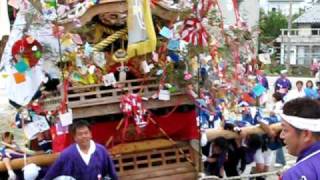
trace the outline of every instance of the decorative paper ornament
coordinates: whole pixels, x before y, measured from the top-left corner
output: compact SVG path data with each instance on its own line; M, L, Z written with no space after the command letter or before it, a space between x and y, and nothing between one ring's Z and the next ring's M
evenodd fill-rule
M13 46L12 47L12 54L13 58L16 63L21 59L19 58L23 58L29 66L31 68L35 66L38 62L42 55L42 52L43 48L39 42L30 36L27 36L15 42Z
M18 84L26 81L25 76L24 74L19 73L15 73L13 74L16 84Z
M175 93L177 90L178 89L174 86L173 86L168 89L170 93Z
M184 80L190 80L192 78L192 74L188 72L185 72L184 75Z
M160 35L168 39L171 39L173 37L173 33L172 32L168 27L165 26L161 29L160 34Z
M169 40L168 47L169 50L174 50L172 51L179 50L180 42L179 40Z
M105 54L102 52L94 52L93 55L93 60L96 65L101 68L104 68L106 64Z
M63 26L53 25L52 28L52 32L53 36L57 38L61 38L62 34L63 36L64 31L64 27Z
M192 43L194 46L198 45L201 47L206 47L208 44L209 35L205 28L202 24L201 20L200 20L197 18L192 18L184 21L184 25L183 26L182 31L180 31L181 38L187 42Z
M90 65L88 69L89 74L94 74L96 69L97 68L93 65Z
M128 125L128 121L131 119L133 119L136 126L140 128L142 128L146 126L147 125L146 116L146 109L143 107L142 100L141 96L137 94L126 94L128 95L123 95L121 98L120 104L120 108L123 113L125 116L126 126ZM123 128L126 130L127 127ZM139 129L135 129L138 131L139 131Z
M105 86L110 86L115 84L116 83L116 79L115 78L114 73L110 73L103 76L103 81Z
M24 73L25 72L29 69L29 65L27 63L25 59L20 59L15 65L15 69L20 73Z
M170 91L166 90L160 90L159 93L158 99L161 100L165 101L169 101L170 99Z
M78 28L82 26L80 19L76 18L72 20L72 21L74 25L74 26Z
M93 52L93 49L91 45L87 42L86 41L84 52L85 56L90 57Z
M43 0L43 2L47 8L51 8L55 9L57 7L57 3L56 0Z
M76 34L73 34L72 37L73 42L79 45L82 45L83 43L82 39L81 39L80 35Z

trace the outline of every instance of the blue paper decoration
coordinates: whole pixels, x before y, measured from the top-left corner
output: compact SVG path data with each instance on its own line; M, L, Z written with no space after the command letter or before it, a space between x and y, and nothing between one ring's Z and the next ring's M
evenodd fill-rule
M15 65L16 70L20 73L23 73L27 71L29 67L29 66L24 59L22 59L18 61Z
M172 31L167 27L165 26L161 29L160 34L160 35L168 39L171 39L173 36Z
M93 52L93 49L89 43L86 43L85 45L85 49L84 50L85 56L90 57Z
M179 50L180 42L179 40L169 40L168 47L169 50L175 50L173 51L178 50Z

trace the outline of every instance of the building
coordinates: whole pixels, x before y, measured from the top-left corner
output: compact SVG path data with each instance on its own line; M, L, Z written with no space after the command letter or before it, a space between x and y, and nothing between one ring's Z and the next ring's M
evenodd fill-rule
M276 41L281 43L281 56L280 54L281 63L284 63L287 58L289 43L291 48L290 55L290 64L293 64L309 66L314 59L320 59L320 4L315 4L303 14L292 22L297 25L297 28L289 30L287 29L282 29L281 34Z
M263 8L265 12L276 11L281 12L286 15L289 15L290 0L263 0L259 3L261 4L261 8ZM310 5L307 1L303 0L292 0L292 14L294 14L299 13L301 9L305 9L305 8L310 6Z

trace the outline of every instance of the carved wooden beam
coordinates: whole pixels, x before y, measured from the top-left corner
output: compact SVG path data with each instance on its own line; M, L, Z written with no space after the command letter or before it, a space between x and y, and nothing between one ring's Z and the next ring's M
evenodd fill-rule
M79 17L80 23L83 25L90 21L93 17L99 14L108 13L115 13L126 14L128 10L127 8L127 4L125 0L101 0L99 4L89 7L85 13L85 14ZM179 10L170 8L165 6L161 4L156 4L158 5L152 6L152 13L162 19L169 21L173 21L177 18L179 14ZM72 19L66 19L66 20L59 22L60 25L64 26L66 31L70 31L74 26Z

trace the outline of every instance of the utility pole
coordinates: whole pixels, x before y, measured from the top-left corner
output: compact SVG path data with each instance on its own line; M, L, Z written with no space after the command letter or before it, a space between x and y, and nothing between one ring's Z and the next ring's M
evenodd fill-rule
M287 38L288 36L287 43L287 56L285 64L286 66L286 68L289 72L290 65L291 49L291 39L290 35L291 37L292 21L292 0L290 0L289 3L289 9L288 24L288 29Z

